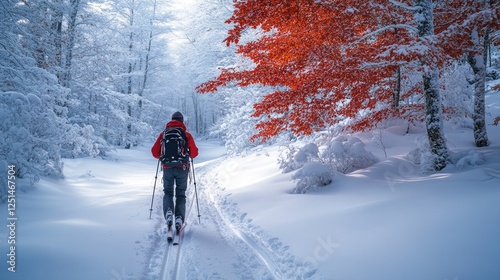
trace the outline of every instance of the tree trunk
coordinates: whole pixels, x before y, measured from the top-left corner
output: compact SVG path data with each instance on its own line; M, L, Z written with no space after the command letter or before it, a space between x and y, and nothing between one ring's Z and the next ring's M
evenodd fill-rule
M150 20L150 29L148 41L148 45L146 49L146 52L144 64L143 80L142 85L138 93L139 97L140 97L138 103L138 112L139 118L141 117L142 113L142 109L143 103L142 99L145 88L146 88L147 80L149 73L150 60L151 48L153 39L153 35L154 21L156 18L156 13L157 1L155 0L153 4L153 14L151 19Z
M127 94L132 95L132 79L133 65L132 56L133 58L134 34L133 30L134 24L134 11L135 10L131 9L130 20L129 24L131 29L129 37L129 54L130 54L128 66L127 89ZM131 148L132 144L132 133L133 135L132 126L132 101L129 101L127 108L128 117L127 131L124 148L127 149Z
M473 34L473 40L476 41L478 46L481 46L481 52L474 54L469 54L467 59L474 73L474 106L473 119L474 129L473 131L476 147L483 147L488 146L489 143L486 129L485 112L485 84L487 53L486 49L489 43L489 36L487 31L483 38L480 38L476 30Z
M52 38L53 40L54 49L53 66L63 68L62 53L62 41L63 43L62 34L62 29L63 15L64 17L63 10L63 0L57 0L53 3L54 5L50 8L52 9L51 28L52 34L54 37ZM57 69L56 74L58 78L61 78L61 73Z
M393 93L392 108L396 110L397 111L399 111L399 107L401 92L401 66L398 66L396 72L396 82L395 87Z
M437 171L441 170L447 165L449 158L449 152L447 148L443 130L442 115L442 111L439 88L438 81L438 71L435 65L424 57L421 61L423 69L423 88L425 99L425 105L426 111L425 118L427 134L431 152L434 156L434 169ZM425 37L434 35L433 17L432 4L432 0L413 0L415 9L414 16L417 26L419 37ZM431 50L434 46L432 44L428 46Z
M399 112L399 107L401 92L401 65L398 65L397 68L395 76L396 82L395 80L395 85L393 93L393 98L391 106L397 112ZM396 27L394 30L394 34L397 41L399 41L399 35L398 30Z
M196 133L200 133L200 115L199 108L200 110L199 103L199 97L198 97L196 92L193 92L192 94L193 104L195 119L195 129Z
M68 36L68 40L65 57L65 63L63 67L63 73L61 79L61 84L65 87L69 87L69 83L71 79L71 69L73 49L75 44L76 30L76 20L79 8L80 0L71 0L70 12L68 22L68 31L67 29Z
M431 152L434 156L434 168L437 172L447 166L449 155L443 130L442 116L442 112L438 82L438 73L436 69L423 73L423 81L425 101L426 115L425 119L428 139L430 146Z

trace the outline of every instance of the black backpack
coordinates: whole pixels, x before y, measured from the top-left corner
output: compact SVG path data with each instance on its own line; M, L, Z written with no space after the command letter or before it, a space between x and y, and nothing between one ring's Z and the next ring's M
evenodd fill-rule
M160 160L164 166L169 166L173 167L185 165L189 163L189 152L187 140L187 137L183 129L178 127L173 127L171 128L166 128L163 133L163 136L161 148L161 153Z

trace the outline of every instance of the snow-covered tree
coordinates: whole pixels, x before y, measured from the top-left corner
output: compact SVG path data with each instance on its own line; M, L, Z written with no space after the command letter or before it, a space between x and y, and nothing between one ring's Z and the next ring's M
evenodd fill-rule
M40 61L33 54L33 47L31 39L35 37L31 32L31 21L30 7L11 0L3 2L0 6L0 28L2 32L0 39L0 119L0 131L2 136L0 142L0 165L4 166L11 165L15 166L17 176L21 178L29 178L35 182L42 175L62 176L62 165L59 144L65 139L63 132L70 128L65 119L66 111L62 104L68 91L59 85L57 77L46 69L40 68ZM3 188L7 184L1 184Z
M233 9L231 1L202 1L198 0L182 1L173 1L170 9L174 17L171 27L172 31L169 37L169 42L168 46L172 63L170 76L168 82L171 86L169 96L173 107L178 108L189 116L188 127L199 134L207 134L212 126L228 111L224 109L222 103L223 97L214 95L199 95L195 87L218 73L217 67L233 62L234 58L233 52L225 47L222 42L229 27L224 24L224 20L230 15Z
M449 153L444 135L443 126L441 98L439 90L438 67L433 61L433 53L437 47L432 38L435 35L434 30L433 5L432 0L413 0L414 10L414 16L418 32L418 36L424 43L423 48L424 54L420 61L423 72L423 89L425 100L425 109L426 107L425 120L428 139L431 151L434 156L434 166L435 170L440 170L446 167L449 157Z
M284 131L291 131L297 135L310 134L326 126L339 124L347 119L357 120L351 128L361 130L373 127L378 122L391 116L406 117L409 110L418 111L426 122L432 150L436 157L436 171L446 167L447 150L442 128L441 100L439 95L438 78L439 67L451 59L443 50L442 45L447 43L434 40L433 1L413 1L413 5L396 1L346 1L325 0L321 1L289 1L273 2L251 1L236 1L236 9L228 22L234 24L225 41L229 45L236 45L239 53L256 63L250 67L239 65L226 67L217 78L200 86L200 92L211 92L228 85L246 86L256 84L276 87L275 91L267 95L255 105L253 116L262 117L257 126L259 131L254 137L265 141ZM424 95L426 102L402 108L396 104L415 92L410 91L402 97L397 83L401 81L401 67L406 66L422 73L422 88L418 92ZM248 42L241 39L249 29L263 29L262 35Z
M154 134L151 125L158 117L161 104L155 104L153 92L163 86L158 81L167 74L165 41L161 36L167 32L165 8L165 1L106 1L89 3L86 7L86 16L79 18L78 31L81 35L74 49L72 69L74 78L71 84L71 93L78 101L72 104L70 110L71 120L82 126L92 125L95 137L94 142L103 148L102 142L129 147L140 143Z
M485 110L486 65L487 61L487 47L489 43L489 38L490 28L478 26L472 31L471 38L474 43L475 41L475 49L467 55L467 60L471 67L474 74L474 111L472 116L474 127L474 137L476 146L481 147L488 146L489 142L486 129ZM489 1L484 1L485 5L489 7Z

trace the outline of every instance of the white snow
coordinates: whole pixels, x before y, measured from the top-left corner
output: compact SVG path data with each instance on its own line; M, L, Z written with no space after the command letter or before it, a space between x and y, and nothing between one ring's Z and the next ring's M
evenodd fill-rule
M405 127L391 127L382 131L384 137L374 137L369 132L356 135L380 161L369 167L346 174L335 174L332 183L305 194L292 194L294 172L282 173L278 161L280 150L277 146L260 147L244 156L226 156L224 149L217 141L199 139L200 157L194 160L201 220L199 224L192 185L189 190L187 227L181 248L175 248L165 257L164 223L161 216L161 175L157 180L152 219L149 212L157 163L150 155L148 145L128 150L119 149L110 159L85 158L64 160L64 179L42 178L34 190L16 193L16 273L8 271L8 204L0 204L0 219L3 224L0 234L0 251L3 257L0 269L0 279L171 279L174 274L180 279L457 279L500 279L500 141L500 127L488 126L489 148L474 148L472 130L445 126L446 135L456 163L437 173L424 173L406 157L422 136L422 131L405 134ZM487 123L500 114L500 107L491 106ZM497 92L487 96L487 104L498 104L500 99ZM174 256L180 250L180 262Z

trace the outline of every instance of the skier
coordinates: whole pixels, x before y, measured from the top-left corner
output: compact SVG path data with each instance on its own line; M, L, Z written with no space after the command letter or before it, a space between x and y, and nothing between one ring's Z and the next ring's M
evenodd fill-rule
M185 194L187 187L187 183L190 165L189 160L186 161L177 166L168 166L162 163L163 175L164 194L163 201L163 213L169 228L173 225L173 215L175 215L175 227L178 232L181 228L185 218L186 198ZM198 149L192 136L189 132L187 132L185 124L183 122L183 115L179 112L175 112L172 116L172 120L166 124L166 129L173 128L179 128L183 130L187 139L188 155L189 157L194 158L198 155ZM153 157L159 159L162 154L162 140L164 139L165 131L160 133L152 147L151 150ZM174 183L175 185L175 208L173 200L174 193Z

